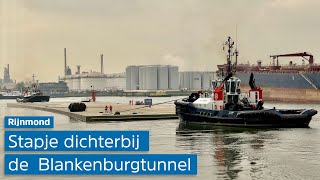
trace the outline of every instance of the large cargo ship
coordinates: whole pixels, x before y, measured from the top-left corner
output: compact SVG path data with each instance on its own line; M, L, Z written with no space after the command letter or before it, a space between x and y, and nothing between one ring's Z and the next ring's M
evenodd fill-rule
M193 93L187 98L175 101L176 109L176 113L181 121L185 123L191 124L223 126L248 127L281 127L285 128L294 127L307 127L313 116L317 114L316 110L307 108L305 109L280 109L273 107L272 109L264 108L263 94L262 89L258 86L256 86L254 76L251 71L249 81L250 90L247 92L242 92L240 88L241 86L241 80L234 75L235 71L233 64L231 64L233 51L233 47L234 43L229 36L225 44L228 48L227 61L227 69L225 76L212 82L212 94L202 93L201 89L198 93Z
M234 63L236 75L239 78L244 82L248 82L250 77L250 72L254 73L257 85L263 87L265 93L265 98L269 100L285 101L308 102L320 102L320 65L315 63L314 62L314 58L312 54L305 52L300 53L287 54L273 55L270 56L273 60L271 64L267 65L263 65L261 60L256 62L258 63L254 65L248 64L238 64L237 58ZM279 58L284 57L303 57L302 65L297 65L290 61L289 64L283 65L279 65ZM227 72L227 63L222 65L218 65L218 69L217 73L219 76L223 76L224 72ZM249 89L248 85L241 88L244 89ZM306 60L309 63L305 63Z

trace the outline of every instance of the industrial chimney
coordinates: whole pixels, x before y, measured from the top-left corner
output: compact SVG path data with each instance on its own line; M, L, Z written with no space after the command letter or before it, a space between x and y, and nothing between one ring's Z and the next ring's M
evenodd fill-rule
M103 54L101 54L101 74L103 74L104 73L103 68Z
M66 77L67 74L67 65L66 52L66 48L64 48L64 61L65 65L64 66L64 71Z
M82 66L78 65L77 66L77 74L80 74L80 67Z

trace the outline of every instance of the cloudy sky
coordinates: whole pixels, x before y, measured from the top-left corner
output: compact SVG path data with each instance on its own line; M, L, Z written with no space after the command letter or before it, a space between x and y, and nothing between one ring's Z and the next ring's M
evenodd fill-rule
M224 53L221 46L228 35L236 37L236 27L238 27L238 47L240 52L239 61L245 63L249 61L253 63L260 59L266 64L270 63L269 55L280 53L289 53L305 51L315 54L316 62L320 59L320 1L314 0L0 0L0 79L3 75L3 67L9 62L11 66L11 75L13 79L22 80L29 80L34 72L40 81L57 81L57 77L63 75L64 70L63 51L64 46L68 49L68 64L74 72L77 65L82 65L82 71L99 71L100 67L99 59L102 52L105 58L105 73L124 72L126 65L141 64L172 64L179 65L181 70L216 70L216 65L225 62ZM301 57L296 62L301 64Z

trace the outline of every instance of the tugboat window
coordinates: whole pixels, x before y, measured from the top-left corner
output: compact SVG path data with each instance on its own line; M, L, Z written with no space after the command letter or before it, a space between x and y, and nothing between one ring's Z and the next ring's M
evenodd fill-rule
M213 81L212 84L214 90L217 86L217 81Z
M231 93L235 93L236 89L236 85L235 81L231 81Z
M255 96L256 104L258 101L258 93L256 91Z
M237 89L240 89L240 81L237 81Z
M229 86L230 86L229 83L231 83L227 81L225 84L226 86L226 92L229 92L230 91Z

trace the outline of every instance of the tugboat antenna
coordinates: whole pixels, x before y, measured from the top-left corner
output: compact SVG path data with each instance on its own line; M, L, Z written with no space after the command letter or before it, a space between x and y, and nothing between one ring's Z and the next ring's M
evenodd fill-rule
M237 49L237 42L238 30L237 32L238 28L238 24L236 27L236 42L235 53L234 51L235 55L235 65L234 72L236 69L236 67L238 63L238 55L239 53Z

